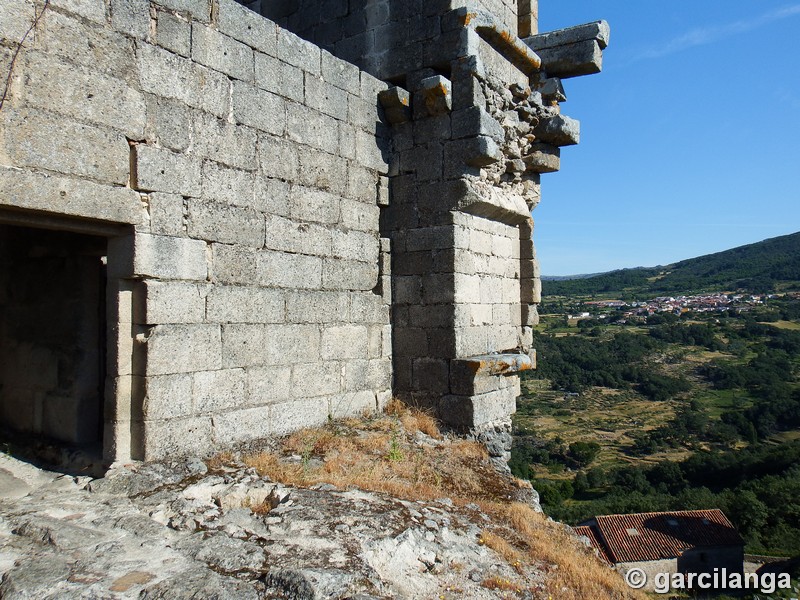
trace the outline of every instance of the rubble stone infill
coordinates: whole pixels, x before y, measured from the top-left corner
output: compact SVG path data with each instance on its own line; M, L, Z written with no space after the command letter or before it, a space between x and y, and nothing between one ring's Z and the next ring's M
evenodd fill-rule
M136 598L147 599L271 599L486 598L495 598L497 593L480 585L488 579L514 581L530 590L542 585L542 574L533 568L521 575L493 551L480 544L479 535L490 519L476 504L458 508L448 499L428 502L403 500L355 489L343 490L324 483L305 489L284 486L259 476L254 469L234 466L211 470L199 459L115 468L103 480L44 472L3 454L0 458L0 575L0 597L7 599Z

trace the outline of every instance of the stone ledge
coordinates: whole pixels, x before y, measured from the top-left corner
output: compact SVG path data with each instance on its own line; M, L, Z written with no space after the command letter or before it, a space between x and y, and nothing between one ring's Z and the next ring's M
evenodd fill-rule
M526 37L523 41L527 46L537 53L541 60L542 66L549 76L566 78L598 73L602 68L602 52L607 46L611 30L605 20Z
M516 374L523 371L535 369L535 350L530 355L521 353L511 353L489 354L451 360L451 366L453 370L461 370L469 372L476 376L492 376Z

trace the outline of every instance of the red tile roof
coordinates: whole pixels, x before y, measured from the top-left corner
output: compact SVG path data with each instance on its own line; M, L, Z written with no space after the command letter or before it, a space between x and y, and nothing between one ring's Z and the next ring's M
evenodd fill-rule
M591 544L598 552L601 559L609 563L613 563L607 554L604 546L599 540L593 527L589 526L575 526L573 529L577 535L586 537L590 540Z
M632 562L676 558L689 549L699 547L722 546L743 546L743 540L727 517L719 509L686 511L598 516L592 528L598 543L596 547L603 548L611 563Z

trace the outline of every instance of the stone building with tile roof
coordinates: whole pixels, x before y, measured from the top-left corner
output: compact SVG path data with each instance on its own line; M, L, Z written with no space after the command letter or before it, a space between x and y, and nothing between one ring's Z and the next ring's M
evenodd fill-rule
M614 565L624 572L635 568L644 571L651 587L657 573L712 573L716 570L730 573L743 571L744 541L728 518L718 509L666 512L656 512L597 516L580 524L575 530L578 535L587 537L601 558Z

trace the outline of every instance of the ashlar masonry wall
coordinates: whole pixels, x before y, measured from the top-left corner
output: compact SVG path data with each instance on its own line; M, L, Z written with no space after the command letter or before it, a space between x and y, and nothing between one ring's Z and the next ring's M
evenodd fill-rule
M538 0L330 0L323 2L316 0L252 0L244 3L253 10L275 20L280 24L304 38L359 66L377 77L403 85L405 76L414 70L435 65L445 70L449 69L449 57L440 55L440 51L448 42L439 43L443 35L442 18L451 10L469 5L473 5L491 13L514 35L530 35L532 25L531 16L537 12Z
M36 17L41 17L15 60L8 96L0 111L0 222L92 233L107 238L108 353L105 392L105 459L158 459L177 453L202 453L382 406L390 397L392 344L389 323L388 240L379 238L379 208L388 201L386 130L380 120L377 95L387 85L230 0L51 0L47 7L25 0L0 2L0 80L5 81L13 52Z

